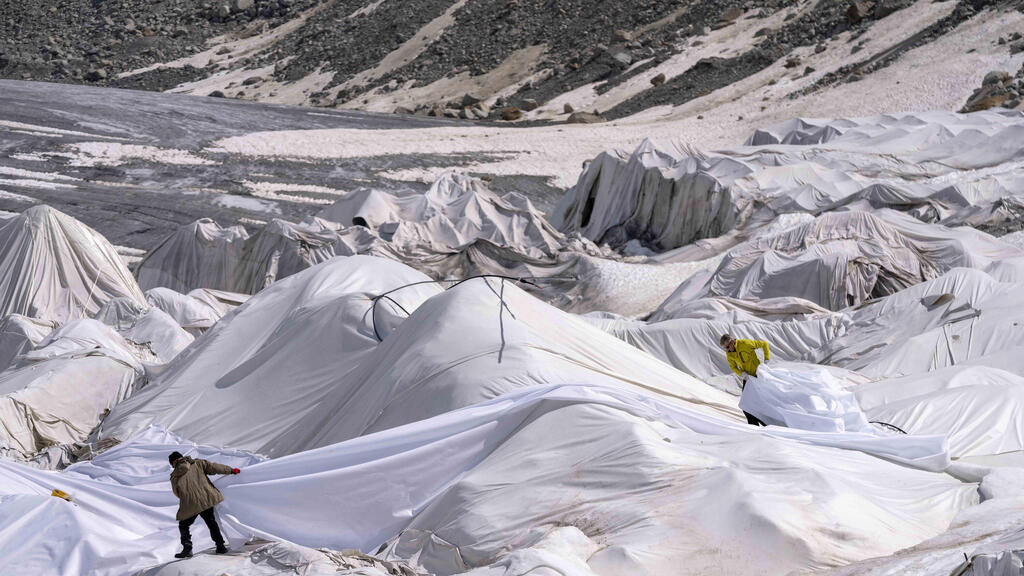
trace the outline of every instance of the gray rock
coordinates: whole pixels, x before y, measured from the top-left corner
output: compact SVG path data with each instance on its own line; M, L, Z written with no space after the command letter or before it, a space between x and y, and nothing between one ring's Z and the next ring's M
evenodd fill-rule
M1010 54L1016 54L1024 51L1024 40L1016 40L1010 44Z
M666 82L666 76L663 72L658 74L650 79L650 83L654 86L660 86Z
M248 86L262 82L264 79L260 76L253 76L245 79L242 83L243 85Z
M634 36L631 32L624 30L615 30L613 35L615 42L630 42L634 40Z
M103 68L95 68L88 71L85 76L85 80L90 81L97 81L106 79L108 75L106 70Z
M398 106L393 109L393 114L403 114L410 115L414 113L414 110L402 106Z
M623 51L619 51L612 54L612 58L617 62L624 66L629 67L632 63L632 56L627 52Z
M225 98L225 94L222 91L218 90L214 90L208 94L209 97L220 98Z
M861 1L852 3L847 10L846 15L850 24L857 24L869 17L874 6L874 2Z
M565 103L563 107L563 113L570 114L572 114L575 110L573 106L569 103Z
M521 109L514 107L506 107L501 112L501 119L505 121L515 121L521 119L523 116L523 112Z
M254 0L233 0L232 5L233 11L238 12L243 12L248 10L254 6Z
M986 74L982 82L982 86L988 86L994 84L1003 84L1011 79L1011 75L1004 71L991 71Z
M534 99L524 99L522 102L522 109L525 111L531 111L536 110L539 106L538 102Z
M606 122L607 120L598 114L584 111L572 113L567 120L567 123L572 124L589 124Z
M483 99L469 93L463 95L461 102L462 107L468 106L472 106L481 102Z

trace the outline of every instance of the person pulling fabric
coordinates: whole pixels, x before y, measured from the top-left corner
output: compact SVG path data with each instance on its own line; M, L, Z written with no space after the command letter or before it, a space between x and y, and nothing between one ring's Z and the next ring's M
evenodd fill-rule
M170 478L173 493L181 502L175 519L178 520L182 551L174 555L178 558L192 557L192 545L190 528L197 516L202 517L216 546L216 554L226 554L228 550L216 520L214 506L222 502L223 496L207 477L211 474L240 474L239 469L201 459L192 459L176 451L169 455L169 461L173 469Z
M733 338L728 334L723 334L720 339L720 346L725 350L730 369L741 379L741 389L745 389L746 383L749 377L757 375L757 370L762 361L757 355L757 350L763 350L764 362L768 363L770 356L770 348L768 343L764 341L743 339L739 340ZM744 411L748 424L762 426L766 424L749 413Z

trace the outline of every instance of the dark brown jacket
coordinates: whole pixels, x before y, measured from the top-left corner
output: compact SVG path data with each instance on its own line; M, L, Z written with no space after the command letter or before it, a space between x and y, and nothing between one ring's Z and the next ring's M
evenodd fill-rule
M170 477L170 481L173 493L179 498L180 504L175 520L180 521L196 515L203 511L216 505L223 501L223 496L207 477L208 474L232 474L232 468L228 466L201 459L193 460L190 456L179 459Z

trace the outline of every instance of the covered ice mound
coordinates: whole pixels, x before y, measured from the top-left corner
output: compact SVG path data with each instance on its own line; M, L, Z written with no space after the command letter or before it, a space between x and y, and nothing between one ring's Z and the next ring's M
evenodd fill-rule
M148 253L138 265L136 273L140 287L145 290L157 287L164 287L183 293L198 288L206 288L231 291L234 287L236 268L241 259L245 242L249 235L241 225L222 227L212 219L204 218L180 228Z
M850 320L845 333L806 354L806 360L852 369L874 378L918 374L968 362L983 363L1024 375L1024 362L1019 351L1024 349L1024 333L1019 329L1024 323L1024 285L1018 282L1000 282L981 270L955 269L935 279L845 311Z
M131 346L112 329L96 320L80 318L51 333L37 348L23 355L19 365L0 374L0 455L26 460L52 445L66 444L84 440L99 423L105 412L129 395L137 378L143 374L143 368L136 358Z
M0 319L0 372L15 363L20 355L29 351L41 341L57 327L57 323L52 321L45 321L16 314L12 314Z
M595 403L538 409L511 434L414 517L386 551L392 557L413 559L435 574L457 574L480 566L509 567L512 571L494 570L495 574L526 574L546 560L562 574L632 574L677 575L768 573L780 574L839 565L857 558L889 554L943 529L956 512L976 501L972 488L947 476L923 473L852 452L799 444L756 434L706 435L684 427L667 426ZM552 543L543 541L562 526L580 530L580 545L557 547L550 556L530 557L530 548L551 549ZM576 571L569 571L570 559L576 559Z
M101 436L125 439L153 422L197 441L252 450L268 454L280 454L281 438L293 429L310 432L310 413L327 399L378 343L374 333L374 318L378 332L384 336L410 311L441 289L431 283L405 289L378 304L371 317L371 298L403 285L430 280L426 276L396 262L364 256L339 257L289 277L260 292L215 325L171 363L152 383L115 408L103 424Z
M1016 460L1017 464L1024 458L1024 377L998 368L974 364L962 364L924 373L861 384L854 391L860 405L870 419L884 421L913 434L944 434L948 437L950 454L955 459L989 465L999 465L1000 459Z
M755 132L745 145L704 153L686 147L657 146L647 140L629 155L620 151L601 153L586 167L575 186L561 199L552 216L552 224L565 233L576 231L596 242L621 247L633 239L658 252L721 236L746 222L753 214L824 213L842 208L869 211L887 208L905 212L925 222L968 223L1000 234L1018 229L1024 182L1024 116L1015 112L989 111L966 115L943 112L907 113L862 118L796 119Z
M734 227L751 203L735 196L725 180L750 172L742 163L723 157L710 158L694 151L681 149L661 150L649 140L645 140L632 154L616 151L602 153L589 163L574 186L564 195L553 210L551 224L564 233L576 231L595 242L621 246L631 239L636 239L659 252L685 245L699 239L720 236Z
M783 297L798 297L834 311L857 305L867 300L896 293L918 283L932 279L955 267L984 268L997 259L1021 256L1021 250L976 230L925 224L899 212L887 210L874 213L860 212L827 213L804 225L797 226L775 236L742 244L729 252L716 270L705 278L696 277L681 285L668 301L683 302L696 297L726 297L754 300ZM677 305L666 302L661 308L666 309Z
M427 300L352 371L307 418L307 434L295 437L293 450L321 446L418 421L498 397L529 386L556 385L567 382L590 382L626 390L647 390L727 419L739 419L733 398L604 333L583 320L540 301L507 281L484 278L468 281Z
M313 218L297 224L274 218L246 241L241 260L237 267L233 291L248 294L254 294L277 281L337 256L348 256L372 251L380 240L363 228L342 229L330 222L317 218Z
M15 313L46 321L64 322L94 315L105 302L114 297L126 297L142 304L145 300L137 284L111 244L99 234L75 219L45 205L37 205L12 218L0 221L0 315Z
M800 361L809 350L821 348L846 332L850 320L843 315L835 313L817 314L806 318L781 321L768 318L752 318L734 313L727 313L709 318L695 317L646 322L626 321L606 321L599 323L603 330L690 375L707 380L723 375L732 375L726 358L718 344L721 335L727 333L737 338L770 341L772 358L785 361Z
M319 213L318 217L347 226L365 226L376 231L399 249L428 248L437 251L455 250L481 239L499 246L510 247L528 255L554 255L561 245L561 236L523 194L515 193L499 196L490 190L481 179L449 171L439 176L426 193L400 197L379 190L361 189L350 193Z
M180 326L191 334L198 335L211 327L228 312L246 301L249 295L206 289L196 289L184 295L168 288L159 287L145 291L147 303L171 316Z
M113 328L127 341L145 349L152 354L158 363L165 363L171 360L194 340L193 336L182 328L176 320L157 307L143 307L125 298L116 298L108 302L97 314L96 319Z

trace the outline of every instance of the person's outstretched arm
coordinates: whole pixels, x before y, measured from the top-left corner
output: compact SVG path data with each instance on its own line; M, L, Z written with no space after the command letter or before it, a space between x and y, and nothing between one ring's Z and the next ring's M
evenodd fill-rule
M758 345L763 351L764 358L764 362L768 362L770 357L770 351L768 342L764 341L758 341Z
M215 474L236 474L235 469L225 465L200 459L196 461L201 464L204 473L208 475Z

